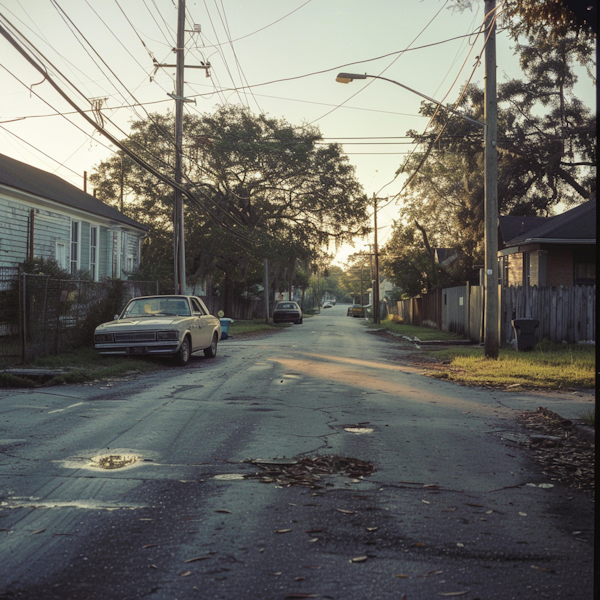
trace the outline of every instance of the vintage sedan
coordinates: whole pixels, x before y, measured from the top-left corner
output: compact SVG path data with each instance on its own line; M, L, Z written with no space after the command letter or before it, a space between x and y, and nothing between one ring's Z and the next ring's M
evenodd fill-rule
M95 329L94 340L96 350L102 355L173 356L180 365L187 364L192 353L203 349L205 357L214 358L217 353L217 345L221 337L221 327L219 319L210 313L201 299L195 296L176 295L137 297L130 300L120 315L115 315L114 321L101 324Z
M291 322L295 324L303 324L303 315L299 305L296 302L286 301L284 302L279 302L275 307L273 314L273 323Z

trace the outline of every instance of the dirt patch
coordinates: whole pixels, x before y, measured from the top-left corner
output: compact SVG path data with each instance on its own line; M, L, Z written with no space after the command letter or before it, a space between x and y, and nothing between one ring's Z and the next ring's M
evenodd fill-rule
M534 411L526 411L519 413L517 420L521 427L527 430L529 439L525 444L529 454L535 462L541 465L546 473L553 479L567 485L572 488L578 489L595 496L595 442L587 436L582 435L574 423L547 409L541 407Z

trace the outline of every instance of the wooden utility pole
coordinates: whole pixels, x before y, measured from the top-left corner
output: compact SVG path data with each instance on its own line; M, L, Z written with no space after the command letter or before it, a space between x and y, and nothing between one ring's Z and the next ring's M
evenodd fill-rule
M268 259L264 258L264 292L265 312L266 316L265 319L265 323L268 324L269 322L269 298L270 294L269 289L269 278L268 263Z
M185 40L184 36L185 24L185 0L178 0L178 19L176 57L176 87L175 96L176 110L175 119L176 123L175 142L175 180L177 184L181 184L182 178L182 140L183 130L182 121L183 117L184 67L184 50ZM185 254L183 199L181 190L176 187L174 206L174 285L176 294L186 294Z
M375 264L374 272L373 295L373 320L374 324L380 324L380 300L379 296L380 290L379 272L378 249L377 213L377 198L374 194L373 198L374 208L374 266Z
M174 94L167 94L176 101L175 128L175 182L181 187L182 172L183 103L196 101L184 98L184 68L191 68L204 69L208 76L208 71L211 67L210 63L199 65L184 65L185 27L185 0L178 0L177 46L174 50L176 54L176 64L161 64L154 59L155 74L159 68L176 67L176 89ZM176 186L173 213L173 238L174 260L174 290L176 294L186 294L185 253L183 195L182 190ZM200 32L200 25L194 25L194 30L190 31L196 34Z
M498 206L497 183L498 170L497 147L497 104L496 81L496 0L485 0L485 13L486 17L485 30L485 144L485 267L484 351L486 358L497 359L499 354L499 336L498 331L499 309L497 265L498 245L497 233L498 223Z

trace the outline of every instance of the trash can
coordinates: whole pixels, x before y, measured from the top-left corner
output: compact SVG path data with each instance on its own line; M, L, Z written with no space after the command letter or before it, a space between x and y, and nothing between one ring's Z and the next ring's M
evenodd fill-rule
M539 324L539 320L531 318L522 318L518 319L515 319L511 321L515 334L517 351L521 351L532 350L535 345L535 331Z
M220 318L221 329L222 331L221 336L221 340L229 339L228 338L228 328L231 322L235 321L234 320L230 318Z

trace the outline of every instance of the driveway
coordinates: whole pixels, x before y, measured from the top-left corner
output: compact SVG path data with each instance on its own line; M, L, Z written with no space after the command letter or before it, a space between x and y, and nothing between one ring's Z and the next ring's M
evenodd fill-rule
M515 441L514 409L534 400L529 396L466 388L423 376L399 362L396 344L367 332L363 321L346 317L347 306L338 305L276 335L246 340L233 338L221 343L217 359L194 358L187 368L166 367L158 373L123 381L29 391L0 391L0 598L81 600L90 599L250 599L327 598L345 600L457 597L467 599L593 598L593 504L589 496L556 483L531 462ZM356 459L348 470L327 475L325 465L341 468L340 457Z

